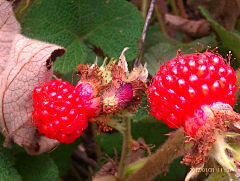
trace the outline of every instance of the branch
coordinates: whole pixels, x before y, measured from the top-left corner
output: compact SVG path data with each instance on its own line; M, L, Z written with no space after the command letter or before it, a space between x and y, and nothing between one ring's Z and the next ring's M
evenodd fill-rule
M124 180L125 176L125 170L126 166L127 156L131 148L130 149L131 138L132 140L131 131L131 122L129 117L125 117L124 116L123 121L126 122L126 130L124 131L123 138L123 142L122 149L121 158L119 166L118 177L119 180Z
M145 22L143 30L141 39L139 45L138 52L138 56L135 61L134 66L135 67L137 67L138 66L141 53L142 52L143 44L145 41L147 28L149 23L150 19L151 18L155 3L156 3L156 0L152 0L150 6Z
M129 181L133 181L140 180L149 181L156 177L158 175L162 173L167 171L168 167L173 161L175 159L183 155L184 135L184 133L183 128L180 128L176 131L171 133L170 136L166 142L150 157L147 160L143 167L142 167L137 171L131 175L130 176L128 180Z

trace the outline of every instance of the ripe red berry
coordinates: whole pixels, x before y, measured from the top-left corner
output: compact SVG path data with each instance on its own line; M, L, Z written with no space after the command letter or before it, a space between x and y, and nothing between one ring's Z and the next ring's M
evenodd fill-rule
M234 93L237 89L236 84L236 77L233 68L229 66L219 54L208 52L203 53L199 53L181 56L179 56L169 61L160 67L159 71L155 76L148 90L149 95L147 100L150 102L151 110L150 109L151 114L155 115L157 119L162 119L172 128L177 128L183 125L188 128L191 127L190 131L186 134L193 135L204 123L204 119L194 120L194 123L190 121L184 124L187 116L191 116L196 113L201 113L201 105L210 105L217 102L228 104L233 106L236 100ZM199 109L200 111L195 111Z
M32 115L34 122L38 128L39 132L43 134L47 137L52 139L56 139L61 142L66 143L70 143L80 136L83 130L87 128L88 124L86 117L84 105L83 107L81 97L79 97L74 87L65 81L51 80L50 82L40 87L36 87L33 91L34 110Z

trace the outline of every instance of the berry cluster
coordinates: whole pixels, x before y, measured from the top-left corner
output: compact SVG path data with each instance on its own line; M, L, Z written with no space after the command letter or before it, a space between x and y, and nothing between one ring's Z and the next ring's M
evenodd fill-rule
M39 132L52 139L56 139L67 144L72 142L81 135L82 130L86 129L89 120L99 123L103 130L108 130L108 125L104 124L115 114L125 109L133 111L141 104L141 99L147 87L146 82L148 74L146 67L141 65L134 67L133 71L129 72L124 53L128 48L125 48L119 58L118 64L116 64L116 60L112 61L108 64L106 64L106 59L101 67L96 64L89 65L79 64L77 68L80 79L75 87L64 81L52 80L48 83L42 86L35 88L33 92L34 109L32 117L38 128Z
M81 135L83 130L87 128L88 124L87 117L88 115L83 105L85 104L84 100L79 96L79 92L69 83L65 81L51 80L50 82L40 87L36 87L33 91L34 110L32 116L35 123L38 128L39 132L43 134L47 137L52 139L56 139L61 142L66 143L70 143L72 142Z
M183 125L184 127L189 126L184 124L186 117L193 115L195 110L199 109L204 105L210 105L217 102L228 104L233 106L236 100L234 94L237 88L236 85L236 77L233 68L225 62L225 60L218 54L206 51L207 52L187 55L177 57L169 61L165 64L161 66L158 72L155 76L148 90L149 95L148 100L150 102L151 110L150 109L151 114L155 115L157 119L162 119L172 128L177 128ZM198 129L198 128L205 123L198 119L194 124L195 124L194 132L186 133L193 135Z

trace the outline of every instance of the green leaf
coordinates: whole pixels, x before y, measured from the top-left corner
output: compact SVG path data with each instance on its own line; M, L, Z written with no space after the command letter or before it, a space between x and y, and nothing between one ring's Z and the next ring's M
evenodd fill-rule
M159 43L152 47L144 54L143 61L147 62L147 67L150 75L153 76L158 72L160 66L166 62L176 57L177 51L179 48L182 52L186 54L193 53L197 51L203 47L204 48L200 51L206 50L207 46L212 46L212 47L216 46L215 36L211 35L206 37L198 39L190 43L185 43L174 45L173 45L169 43Z
M22 180L21 177L18 172L16 168L14 167L15 163L15 157L13 155L12 150L5 148L2 146L4 138L1 135L0 138L0 180L3 181L20 181Z
M136 120L137 121L141 119L141 118L146 116L147 114L148 116L148 107L147 96L145 96L142 98L142 102L141 106L137 108L137 110L131 118L132 120Z
M25 153L21 153L16 155L17 159L17 163L16 166L21 176L23 181L55 181L59 180L58 171L58 169L54 162L50 157L49 155L45 154L44 154L37 156L32 156Z
M131 118L132 121L136 122L153 123L163 123L163 121L161 120L157 120L154 115L149 114L149 108L147 100L147 96L144 96L142 99L142 103L140 107L137 108L137 110Z
M97 143L103 150L105 154L103 156L106 154L112 158L113 158L117 155L115 155L115 150L116 150L118 155L121 155L122 141L122 135L118 132L112 134L102 133L98 134L100 135L95 134L95 139Z
M111 57L118 58L124 47L130 47L130 50L126 54L127 59L131 60L135 58L137 54L137 43L140 39L143 25L143 18L137 8L130 3L123 0L66 0L62 1L50 0L35 0L28 9L24 13L26 14L19 16L23 30L23 34L33 38L57 44L65 47L68 52L55 63L55 70L59 71L64 73L75 69L78 64L86 62L87 54L86 47L83 42L85 40L102 49L104 53Z
M162 33L159 29L159 25L153 25L155 26L150 26L147 31L146 36L146 42L145 40L144 46L145 50L146 50L151 47L159 43L159 42L164 43L168 43L174 45L179 44L180 42L172 38L167 35L162 34Z
M207 179L204 181L224 181L229 180L229 175L228 175L224 172L213 172L215 173L211 173Z
M137 139L142 136L145 140L146 144L152 144L157 146L151 151L153 151L159 146L164 143L165 139L168 137L163 134L169 133L172 129L171 129L165 124L148 123L138 122L132 122L132 133L133 139ZM95 135L95 139L99 146L101 146L106 154L113 158L114 157L115 157L114 153L114 149L116 149L119 156L121 152L122 142L122 138L121 134L117 132L112 134L102 133L99 135Z
M135 119L134 121L144 122L147 123L163 123L163 120L160 120L156 119L156 117L150 114L145 116L144 116L139 119Z
M178 49L177 47L172 45L168 43L160 43L152 47L144 54L143 61L146 62L147 62L147 68L149 72L150 75L153 76L156 74L159 69L160 65L164 64L167 61L175 57Z
M164 135L172 131L174 129L169 128L166 124L158 123L160 124L152 123L134 122L133 122L131 126L132 126L132 133L133 139L138 139L139 137L143 137L146 143L147 144L151 144L155 145L155 148L150 151L153 151L163 144L168 137Z
M175 45L179 48L181 48L181 52L182 50L184 54L193 53L196 51L202 52L205 51L208 46L212 47L216 47L217 45L216 37L215 37L214 34L208 36L201 38L197 39L189 43L186 43Z
M237 59L238 62L240 62L240 53L239 48L240 42L240 38L239 34L232 32L228 31L223 27L216 22L206 10L202 7L200 9L202 13L207 19L211 25L222 41L223 43L228 49L232 51L234 55Z
M58 167L59 173L61 177L65 176L69 168L70 164L70 158L74 151L80 143L80 139L77 139L74 143L70 144L62 144L56 149L50 153L51 158L52 158Z
M240 32L238 30L234 29L233 32L240 36Z

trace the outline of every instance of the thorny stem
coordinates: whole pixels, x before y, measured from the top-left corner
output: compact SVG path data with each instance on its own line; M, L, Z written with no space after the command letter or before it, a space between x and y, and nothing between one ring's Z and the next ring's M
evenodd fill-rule
M118 175L118 179L122 181L124 180L125 176L125 172L127 156L130 150L130 143L132 138L131 133L131 122L129 117L124 117L122 121L126 123L126 130L124 130L123 137L123 142L121 156L119 167Z
M155 11L160 27L161 31L163 35L167 35L167 31L165 26L165 22L164 24L163 19L161 13L159 11L157 6L155 6Z
M166 172L170 163L175 159L183 155L184 135L184 133L183 128L180 128L176 131L171 133L170 136L166 142L150 157L147 160L143 167L142 167L137 171L131 175L130 176L128 180L129 181L136 181L140 180L149 181L151 180L163 172Z
M147 28L149 23L150 19L151 18L155 3L156 3L156 0L152 0L150 5L149 9L145 22L141 38L139 45L138 52L138 56L135 61L134 63L134 67L137 67L139 63L139 61L141 54L143 46L143 44L145 41Z

